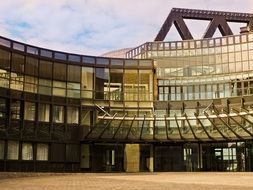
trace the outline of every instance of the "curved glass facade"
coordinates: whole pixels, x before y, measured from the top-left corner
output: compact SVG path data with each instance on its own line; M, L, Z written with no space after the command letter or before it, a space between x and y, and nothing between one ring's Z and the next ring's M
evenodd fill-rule
M253 33L248 33L240 35L198 40L189 40L174 42L149 42L129 51L126 59L88 56L61 52L36 47L0 37L0 171L55 171L60 172L71 171L189 171L253 171L253 143Z

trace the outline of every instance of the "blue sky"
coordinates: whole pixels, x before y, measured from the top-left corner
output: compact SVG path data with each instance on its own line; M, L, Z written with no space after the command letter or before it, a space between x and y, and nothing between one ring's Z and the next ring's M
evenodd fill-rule
M173 7L203 9L227 11L244 12L253 13L253 0L158 0L6 0L1 1L0 12L0 35L20 41L42 47L68 52L90 55L98 55L113 50L128 47L135 47L147 41L152 41L155 37L170 11ZM187 23L192 30L194 37L199 38L204 32L207 22L200 24L193 21L187 21ZM178 40L178 35L173 28L166 40Z

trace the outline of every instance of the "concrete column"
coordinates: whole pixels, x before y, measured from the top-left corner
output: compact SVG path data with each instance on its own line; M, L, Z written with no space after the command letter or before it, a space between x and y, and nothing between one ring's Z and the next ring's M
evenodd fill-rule
M140 145L138 144L127 144L125 145L124 160L124 168L126 172L139 172L140 164Z
M150 146L150 153L149 166L149 170L150 172L154 172L154 146L152 143Z

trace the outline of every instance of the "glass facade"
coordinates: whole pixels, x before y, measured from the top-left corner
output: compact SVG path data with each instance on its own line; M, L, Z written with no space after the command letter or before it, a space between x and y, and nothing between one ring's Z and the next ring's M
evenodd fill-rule
M149 42L129 51L126 59L98 57L64 53L31 46L0 37L0 170L13 171L50 171L55 172L96 171L204 171L253 171L252 153L253 121L253 33L237 35L219 38L173 42Z

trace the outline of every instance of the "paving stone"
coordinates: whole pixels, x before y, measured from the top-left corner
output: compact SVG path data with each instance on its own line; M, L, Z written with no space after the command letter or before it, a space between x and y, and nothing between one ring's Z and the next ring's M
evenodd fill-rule
M78 189L87 190L203 190L241 190L239 189L249 190L253 189L253 173L201 173L187 173L183 172L177 173L112 173L108 174L92 173L62 174L42 173L44 174L36 173L9 173L10 178L0 178L0 190L80 190ZM5 174L7 173L0 173L0 176Z

